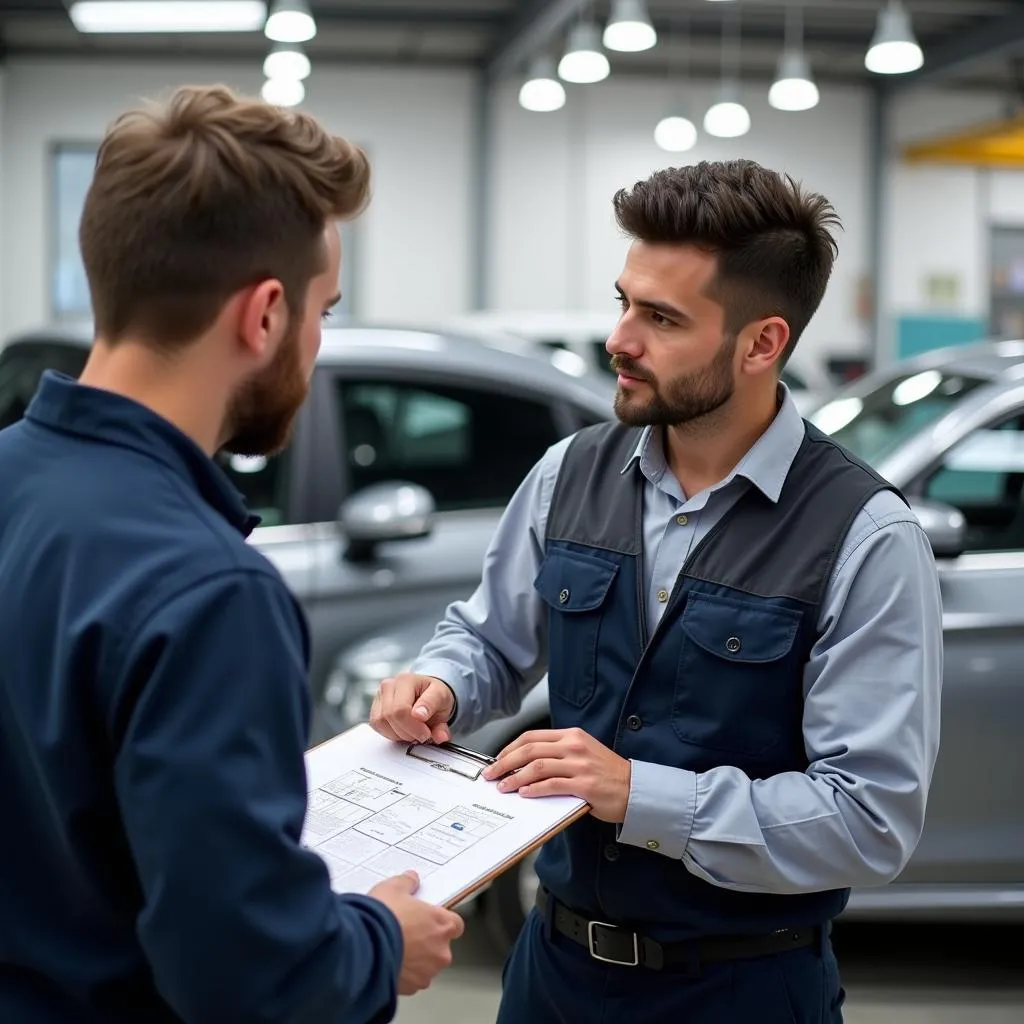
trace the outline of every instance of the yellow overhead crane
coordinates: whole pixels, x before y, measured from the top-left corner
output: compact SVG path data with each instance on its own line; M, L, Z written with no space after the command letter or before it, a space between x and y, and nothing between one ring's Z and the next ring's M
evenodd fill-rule
M902 148L902 158L910 164L935 163L997 168L1024 168L1024 111L1012 117L987 123L933 138L906 144Z

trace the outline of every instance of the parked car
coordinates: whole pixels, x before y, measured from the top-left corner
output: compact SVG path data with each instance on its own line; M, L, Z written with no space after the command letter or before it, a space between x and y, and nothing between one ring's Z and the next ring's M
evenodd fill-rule
M923 838L899 880L885 887L854 890L846 915L850 918L1024 919L1024 761L1017 758L1019 734L1024 718L1024 686L1019 668L1024 660L1024 342L1016 341L941 350L857 380L812 414L812 422L873 465L907 495L931 541L942 583L945 647L942 738ZM425 614L351 648L335 664L321 716L328 730L341 730L348 715L364 718L380 678L406 668L433 631L436 617ZM482 895L482 909L493 935L505 946L517 932L537 890L531 858L501 878ZM493 755L522 731L548 726L546 677L527 695L519 712L457 739Z
M250 539L275 563L305 608L312 635L311 686L317 702L339 652L373 632L425 612L439 617L447 602L466 593L479 581L484 553L504 506L528 470L550 445L582 426L610 416L613 382L589 375L573 376L530 356L501 352L460 336L405 329L347 327L325 331L309 398L300 412L289 449L272 459L224 457L223 466L263 522ZM88 325L40 330L13 339L0 352L0 427L21 418L44 370L50 367L77 378L84 364L92 335Z
M447 324L448 329L466 331L494 346L512 350L535 351L569 373L599 372L614 377L605 345L618 320L617 314L591 311L549 311L485 310L460 315ZM834 389L826 373L813 358L806 357L798 347L780 375L791 391L798 408L805 413L826 400Z

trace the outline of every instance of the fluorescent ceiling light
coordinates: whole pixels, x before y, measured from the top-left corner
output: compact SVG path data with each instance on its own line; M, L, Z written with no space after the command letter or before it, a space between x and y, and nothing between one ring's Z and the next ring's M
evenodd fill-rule
M569 35L566 51L558 66L558 74L565 81L580 84L590 84L603 80L610 72L609 60L601 50L600 33L597 24L590 22L583 22L574 26Z
M813 108L819 101L819 91L811 76L809 65L803 54L798 51L783 54L780 60L776 79L769 91L769 103L776 109L788 111L800 111Z
M286 78L299 80L307 78L311 71L311 61L299 45L291 44L276 44L265 59L263 66L264 75L268 78Z
M643 0L615 0L610 19L603 34L603 43L606 48L622 52L637 52L649 49L656 45L657 37Z
M262 99L266 102L276 106L287 107L295 106L302 102L305 96L305 89L301 80L285 78L270 78L265 81L261 90Z
M526 110L537 112L550 112L558 110L564 105L566 97L565 89L555 76L554 62L549 58L540 58L532 64L529 76L522 86L519 93L519 103Z
M80 33L252 32L262 28L266 17L265 0L76 0L69 12L73 24Z
M655 128L654 133L655 142L661 149L671 152L682 152L691 149L697 141L697 128L689 119L679 116L668 116L659 121Z
M306 0L275 0L271 8L271 12L264 28L265 35L274 41L288 43L298 43L307 41L316 35L316 25Z
M923 65L923 53L914 35L908 13L899 0L889 0L888 6L879 12L876 31L865 57L865 66L869 71L879 74L905 74L916 70Z

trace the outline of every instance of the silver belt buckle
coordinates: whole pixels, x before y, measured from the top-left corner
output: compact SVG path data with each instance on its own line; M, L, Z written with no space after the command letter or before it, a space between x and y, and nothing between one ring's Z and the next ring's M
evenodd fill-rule
M633 949L633 960L620 960L600 955L596 950L595 928L599 926L614 931L621 931L618 926L604 922L594 921L588 921L588 940L589 952L592 958L609 964L634 967L639 965L639 946L637 933L632 931Z

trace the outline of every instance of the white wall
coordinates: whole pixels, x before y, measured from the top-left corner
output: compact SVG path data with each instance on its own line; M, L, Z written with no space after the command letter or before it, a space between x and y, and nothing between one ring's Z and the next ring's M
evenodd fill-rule
M358 224L359 268L356 309L360 315L394 322L441 318L466 307L469 301L469 179L472 149L471 76L458 72L415 73L390 69L341 69L319 68L310 80L306 107L330 128L366 146L375 169L374 202ZM176 65L81 63L12 60L8 62L0 113L3 119L0 204L0 322L4 335L45 322L49 317L48 251L50 223L48 147L58 141L99 141L108 122L122 110L183 82L224 82L252 93L260 87L259 71Z
M1006 115L1004 98L995 94L966 93L948 89L912 90L893 101L889 124L891 144L888 165L885 226L885 303L891 325L899 316L946 313L967 318L986 318L989 305L988 256L991 226L1024 225L1024 172L983 170L968 167L933 165L908 165L900 159L899 148L908 142L927 139L999 119ZM930 275L951 275L959 281L959 296L953 306L933 308L925 286Z
M664 82L614 79L594 87L571 87L565 109L549 115L528 114L516 104L516 82L499 89L494 105L496 137L489 207L491 228L487 288L490 305L514 308L609 310L627 244L614 225L610 200L616 190L674 162L747 156L791 174L831 198L844 223L837 266L824 301L801 344L804 355L865 352L872 326L858 307L861 282L868 270L868 106L861 90L825 88L816 110L788 115L769 108L763 87L748 87L743 95L753 118L752 132L739 140L714 140L702 133L694 151L667 155L652 142L653 125L666 110L669 96ZM461 312L470 305L474 156L473 81L469 73L322 67L310 79L307 107L329 126L367 146L375 167L375 201L358 226L357 312L368 319L427 323ZM259 88L259 72L200 66L10 60L0 85L0 336L48 320L49 144L58 141L96 141L118 111L185 81L225 80L249 92ZM930 274L955 274L962 284L955 312L968 317L987 314L987 256L989 223L1024 225L1024 174L902 165L898 144L1002 114L999 97L917 89L894 103L886 192L882 308L888 329L899 315L929 311L925 283ZM697 122L714 96L714 82L696 82L690 91L691 115Z
M653 126L667 110L668 92L662 82L609 79L595 87L569 87L568 103L561 111L542 115L521 110L512 85L502 93L498 107L496 175L492 198L495 256L491 266L490 297L492 304L515 308L587 308L613 310L614 282L621 269L627 243L615 226L611 201L615 191L663 167L706 159L748 157L792 175L813 190L822 192L833 202L845 226L838 237L840 253L827 295L800 344L803 354L864 351L870 326L857 312L858 285L868 259L866 162L867 110L864 94L854 89L825 89L818 109L801 114L783 114L768 106L765 89L748 89L742 96L752 116L752 132L737 140L713 139L700 130L697 147L683 154L665 153L653 143ZM698 124L714 97L714 83L694 83L689 115Z

